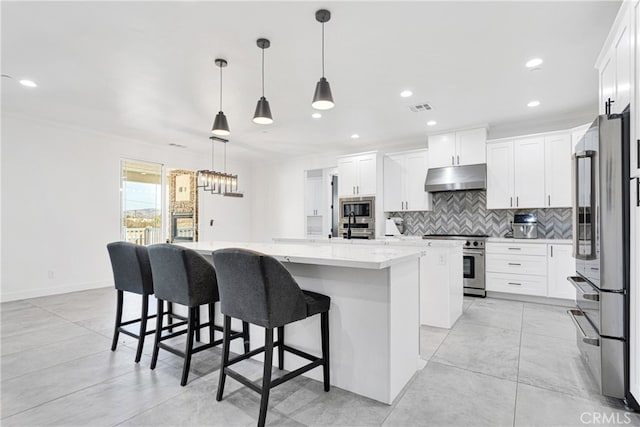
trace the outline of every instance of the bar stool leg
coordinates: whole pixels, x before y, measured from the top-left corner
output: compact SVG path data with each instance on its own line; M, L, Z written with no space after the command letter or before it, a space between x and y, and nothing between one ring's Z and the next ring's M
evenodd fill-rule
M214 326L215 312L215 304L208 304L209 329L209 343L213 343L215 340L214 332L215 332Z
M117 346L122 319L123 299L123 290L117 290L117 296L116 313L114 333L112 342L111 351L115 351Z
M261 394L260 411L258 423L258 427L264 427L266 419L271 382L271 376L273 352L273 329L267 328L265 331L265 349L263 373L262 393Z
M199 306L194 308L194 313L195 337L195 341L200 342L200 308Z
M248 322L242 322L243 334L244 348L245 354L249 352L250 350L250 343L249 326Z
M280 370L284 370L284 326L282 326L277 328L278 330L278 340L279 344L278 349L278 366Z
M168 321L168 325L172 325L173 323L173 304L172 302L168 302L167 305ZM171 333L173 332L173 328L169 328L167 332ZM158 316L160 316L162 312L158 312Z
M185 386L187 382L190 367L190 363L192 354L193 347L194 331L198 325L196 323L197 311L200 307L191 307L190 306L188 316L187 340L186 342L185 355L183 367L182 377L180 385Z
M157 298L157 313L159 313L156 318L157 322L154 343L154 348L151 362L150 369L155 369L157 361L159 350L159 345L161 338L162 332L163 318L162 313L164 308L163 305L163 300ZM169 315L169 319L171 318Z
M144 342L146 334L146 330L148 317L148 307L149 297L145 293L142 297L142 303L141 314L140 329L139 333L137 350L136 352L135 363L139 362L141 358Z
M324 389L327 393L330 389L330 371L329 358L330 360L329 351L329 312L321 312L321 340L323 364L323 375Z
M221 401L222 399L225 383L226 376L225 369L228 364L229 360L229 354L231 323L231 318L225 315L223 322L223 342L222 353L223 351L221 366L219 374L219 383L217 392L216 397L216 401Z

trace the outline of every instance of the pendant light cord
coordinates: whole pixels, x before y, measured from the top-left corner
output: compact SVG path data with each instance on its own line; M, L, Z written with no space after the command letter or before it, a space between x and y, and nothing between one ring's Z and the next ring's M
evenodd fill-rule
M222 66L218 67L220 68L220 111L222 111Z
M226 141L224 144L224 172L226 175Z
M262 97L264 97L265 90L264 89L265 86L264 81L264 46L262 49Z
M324 64L324 49L325 51L324 44L324 21L322 24L322 75L323 79L325 75Z
M212 173L215 169L214 164L214 146L215 142L216 141L212 140L212 166L211 171Z

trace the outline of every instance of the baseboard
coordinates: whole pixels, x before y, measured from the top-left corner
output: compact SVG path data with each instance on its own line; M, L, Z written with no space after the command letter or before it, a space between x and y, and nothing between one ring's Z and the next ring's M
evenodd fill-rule
M38 297L62 294L79 291L101 288L113 286L113 283L109 281L99 281L97 282L90 282L52 288L51 287L45 288L40 288L16 292L8 292L0 291L0 302L6 302Z
M487 291L487 297L510 300L524 302L534 303L567 307L575 307L576 303L575 300L536 296L516 294L507 293L491 291Z

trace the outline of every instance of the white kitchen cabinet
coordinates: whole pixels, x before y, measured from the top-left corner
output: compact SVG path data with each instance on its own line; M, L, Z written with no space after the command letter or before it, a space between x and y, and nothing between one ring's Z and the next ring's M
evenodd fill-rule
M310 216L321 216L324 214L325 206L323 194L323 183L322 170L311 170L306 172L307 176L306 180L305 195L305 215Z
M429 136L428 140L429 152L429 168L486 163L486 128L473 129L444 134Z
M546 245L542 244L512 242L504 243L486 242L486 290L491 291L526 295L547 296L547 268Z
M545 160L544 151L545 145L544 138L540 137L534 137L521 140L516 140L514 144L514 188L515 208L533 208L545 206L545 179L544 181Z
M377 189L377 154L374 152L341 157L338 158L338 188L340 197L359 196L375 196Z
M547 244L547 255L548 273L547 282L547 297L575 300L576 296L575 288L568 282L567 277L575 275L575 260L572 255L573 249L571 244Z
M572 158L571 135L568 133L544 137L544 148L545 158L544 162L545 200L545 207L551 208L572 207L572 202L571 197L572 193L571 184Z
M607 46L603 51L597 63L600 79L600 101L599 110L602 115L606 112L606 104L609 100L613 101L611 105L611 113L620 113L632 99L633 53L634 39L632 21L632 9L623 4L614 24L613 31L609 36Z
M398 153L389 154L384 157L384 212L412 211L422 211L431 210L431 205L432 195L424 191L424 181L428 166L428 151L425 149Z
M486 197L487 209L507 209L513 207L514 181L513 141L507 141L505 142L487 144L486 149L487 175L487 190Z

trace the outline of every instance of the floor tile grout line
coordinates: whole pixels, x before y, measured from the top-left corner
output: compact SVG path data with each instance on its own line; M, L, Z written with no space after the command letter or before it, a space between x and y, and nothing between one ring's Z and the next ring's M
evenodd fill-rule
M520 340L518 350L518 361L516 373L516 386L514 402L513 417L513 427L515 427L516 420L517 404L518 395L519 379L520 365L521 353L523 341L524 317L526 305L523 304L522 314L521 317Z
M435 363L454 368L459 369L464 371L489 377L496 379L507 381L514 383L518 382L512 379L501 377L491 374L484 372L477 371L448 363L448 362L436 360L431 360L427 363Z

